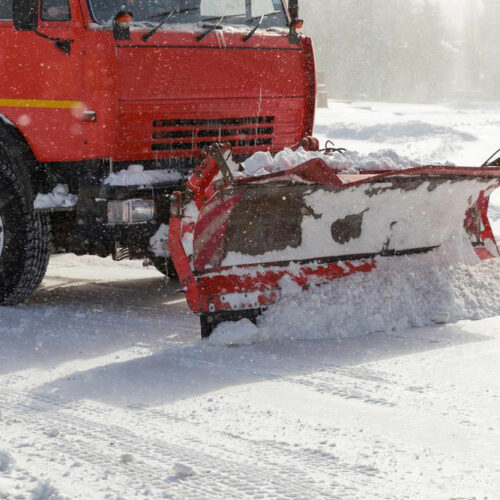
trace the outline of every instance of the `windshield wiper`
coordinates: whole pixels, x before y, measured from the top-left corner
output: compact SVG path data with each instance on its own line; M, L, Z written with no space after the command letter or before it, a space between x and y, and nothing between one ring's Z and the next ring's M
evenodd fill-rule
M221 24L225 17L223 16L219 18L216 24L207 27L207 29L202 33L196 36L196 39L198 42L202 40L209 34L215 30L220 28L220 24Z
M157 14L150 16L151 18L160 17L160 21L157 26L156 26L151 30L147 33L142 36L142 41L146 41L150 38L155 34L157 30L161 28L167 20L178 14L190 12L199 10L199 6L195 8L188 8L178 9L167 11Z
M243 40L246 41L250 40L256 32L257 30L260 26L265 18L272 15L278 14L281 12L279 11L274 11L262 15L257 17L253 17L248 20L251 21L257 19L259 19L257 23L248 34L243 37Z
M196 36L196 39L198 42L202 40L216 29L220 29L222 22L226 19L228 19L245 16L245 14L233 14L235 15L230 15L218 17L208 18L203 21L218 20L214 25L205 26L205 25L202 26L208 28L204 32Z

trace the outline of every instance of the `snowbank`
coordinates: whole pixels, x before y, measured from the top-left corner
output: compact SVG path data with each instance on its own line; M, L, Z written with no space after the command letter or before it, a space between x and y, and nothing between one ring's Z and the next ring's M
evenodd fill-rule
M447 138L451 140L468 141L476 141L477 137L469 133L461 131L451 127L439 125L435 125L418 120L404 122L376 124L368 125L357 123L336 123L328 125L316 125L316 132L337 139L362 140L382 143L387 142L394 142L430 138Z
M104 184L112 186L150 186L154 184L159 184L169 182L176 182L181 180L182 178L181 174L177 171L173 170L144 170L143 165L130 165L127 169L123 169L116 173L112 173L105 179Z
M354 151L347 151L343 154L339 152L328 154L321 152L307 151L300 147L296 151L286 148L274 156L269 152L257 152L242 164L243 169L242 176L258 176L291 169L307 161L318 158L324 161L327 165L336 170L349 173L355 173L364 170L405 169L419 166L407 157L398 155L395 151L387 149L365 155Z

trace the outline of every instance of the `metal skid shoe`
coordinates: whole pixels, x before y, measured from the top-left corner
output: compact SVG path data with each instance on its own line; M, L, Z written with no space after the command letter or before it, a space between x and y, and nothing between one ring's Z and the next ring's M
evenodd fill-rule
M203 313L200 316L201 334L202 338L208 338L213 332L219 324L226 322L237 322L243 319L247 319L256 324L259 317L265 310L260 308L258 309L232 311L223 311Z

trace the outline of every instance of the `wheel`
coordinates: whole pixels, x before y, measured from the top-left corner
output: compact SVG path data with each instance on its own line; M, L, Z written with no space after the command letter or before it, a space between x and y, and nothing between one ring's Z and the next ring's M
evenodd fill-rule
M208 338L219 324L226 322L235 322L246 318L256 325L258 317L265 311L261 308L257 309L228 311L222 311L207 313L203 313L200 315L201 337L204 338Z
M168 258L164 258L153 256L151 260L155 268L161 273L171 279L177 280L178 276L173 263L172 259Z
M24 166L20 160L13 160L4 153L0 151L0 305L14 305L22 302L37 289L45 274L50 256L51 233L50 220L47 215L38 214L34 212L30 182Z

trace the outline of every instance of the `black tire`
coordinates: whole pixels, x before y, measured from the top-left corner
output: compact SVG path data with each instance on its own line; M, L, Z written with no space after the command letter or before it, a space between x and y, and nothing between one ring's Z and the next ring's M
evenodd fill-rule
M30 180L21 156L17 157L11 156L4 151L0 151L0 223L2 234L0 238L0 305L13 305L21 303L35 291L40 284L45 274L50 256L51 236L50 219L48 215L36 214L33 207L33 198Z
M226 322L236 322L242 319L249 319L252 323L257 324L257 320L264 311L264 309L260 308L258 309L227 311L223 311L208 313L202 313L200 316L201 338L208 338L219 324Z
M154 266L159 272L171 279L175 280L179 279L174 265L172 259L168 258L167 259L159 257L153 256L151 259Z

